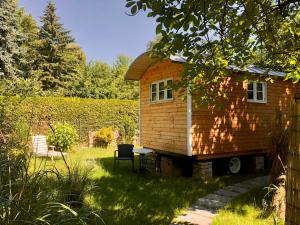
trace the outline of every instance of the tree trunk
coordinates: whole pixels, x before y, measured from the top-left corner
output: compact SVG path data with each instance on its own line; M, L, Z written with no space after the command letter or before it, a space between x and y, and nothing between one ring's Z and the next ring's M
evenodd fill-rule
M291 128L290 143L290 147L288 157L287 175L286 188L286 210L285 225L300 225L300 95L297 95L292 105L292 113Z

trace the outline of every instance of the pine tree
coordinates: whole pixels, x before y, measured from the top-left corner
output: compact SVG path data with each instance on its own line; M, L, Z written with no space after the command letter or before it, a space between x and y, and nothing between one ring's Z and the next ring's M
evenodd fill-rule
M67 53L67 45L75 41L70 35L70 31L66 30L60 22L60 18L56 14L56 10L55 5L49 1L43 16L41 18L42 26L39 34L41 41L40 51L41 57L40 69L41 71L40 78L39 78L43 85L43 90L56 89L64 86L65 83L69 81L76 72L76 68L66 60L65 54Z
M38 64L40 56L39 51L40 40L39 37L39 28L35 20L31 15L26 13L23 7L18 10L19 30L23 37L23 40L21 46L22 53L24 57L23 63L21 65L21 69L24 73L24 77L29 78L34 78L36 73L38 73Z
M22 60L22 56L20 46L21 41L22 43L22 37L19 32L18 28L17 7L15 0L0 0L0 78L11 78L17 75L21 75L21 71L19 69L20 61Z

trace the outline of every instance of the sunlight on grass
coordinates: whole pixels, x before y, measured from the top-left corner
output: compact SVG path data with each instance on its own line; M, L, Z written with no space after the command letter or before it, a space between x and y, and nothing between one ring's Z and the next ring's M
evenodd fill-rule
M101 217L108 225L116 224L121 225L141 224L146 225L169 225L172 219L199 197L203 196L225 186L255 176L253 175L229 176L229 175L213 178L207 182L203 182L201 179L180 177L162 177L152 174L146 176L138 171L134 173L131 170L131 162L124 161L120 162L120 168L113 170L113 159L114 149L110 148L106 149L96 148L81 148L76 151L69 153L66 159L70 164L79 162L81 166L91 170L90 178L92 186L86 197L84 206L87 210L92 209L99 209ZM37 159L38 163L46 161L48 167L53 169L53 165L61 171L66 171L66 167L62 159L56 159L56 161ZM139 159L136 155L135 162L135 168L138 168ZM55 184L53 184L53 190L55 190Z
M212 225L274 225L274 218L275 220L274 213L263 210L262 205L262 200L266 192L266 190L262 188L257 188L248 193L245 194L237 198L231 203L223 210L219 211L219 213L214 219ZM283 225L283 223L279 221L278 225L279 224Z

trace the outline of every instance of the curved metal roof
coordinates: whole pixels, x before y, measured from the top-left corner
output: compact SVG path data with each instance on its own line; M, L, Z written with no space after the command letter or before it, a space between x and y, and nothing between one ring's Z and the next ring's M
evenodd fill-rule
M151 64L155 62L155 60L151 59L150 54L149 52L144 52L144 53L138 56L131 64L125 75L125 79L128 80L139 80L141 77L145 72L151 65Z
M139 56L133 61L125 75L125 79L128 80L139 80L148 68L156 62L158 61L152 58L151 57L149 52L145 52ZM285 72L275 71L270 70L257 67L253 65L251 65L245 69L242 68L234 65L230 65L226 68L236 70L242 72L247 72L258 75L265 75L284 78L283 77L287 74ZM173 62L180 63L186 63L186 59L184 57L178 56L170 56L170 60Z

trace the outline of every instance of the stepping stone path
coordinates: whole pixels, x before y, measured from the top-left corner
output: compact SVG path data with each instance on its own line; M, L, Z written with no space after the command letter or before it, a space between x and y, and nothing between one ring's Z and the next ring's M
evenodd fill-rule
M218 190L215 192L198 199L195 203L191 205L183 215L181 215L174 219L171 225L207 225L211 224L213 217L217 215L217 210L224 208L232 199L255 188L264 186L268 184L270 177L268 176L262 176L255 178L231 185Z

